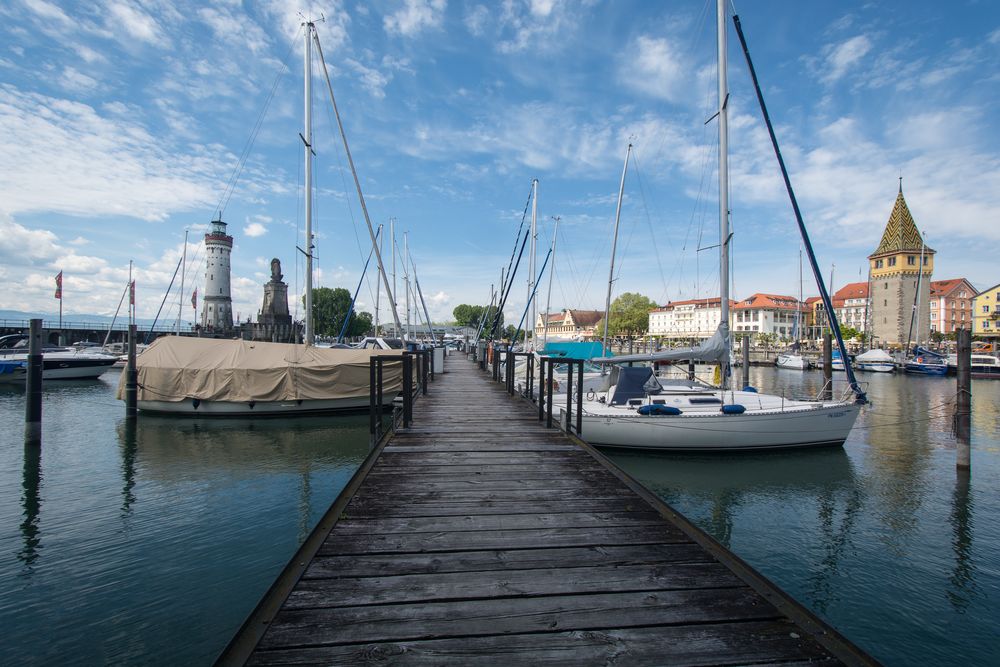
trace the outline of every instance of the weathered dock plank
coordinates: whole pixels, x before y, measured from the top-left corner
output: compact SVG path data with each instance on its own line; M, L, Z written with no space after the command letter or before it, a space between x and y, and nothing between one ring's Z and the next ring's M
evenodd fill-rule
M533 407L509 396L471 363L455 358L417 405L414 423L375 450L295 558L220 659L220 663L264 665L325 664L646 664L699 665L762 664L871 664L875 662L584 444L540 425Z

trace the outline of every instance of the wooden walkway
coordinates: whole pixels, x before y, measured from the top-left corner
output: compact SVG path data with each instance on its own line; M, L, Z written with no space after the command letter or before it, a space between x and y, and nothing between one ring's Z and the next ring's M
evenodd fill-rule
M657 664L686 665L772 664L871 664L871 659L586 446L555 430L543 429L528 403L509 396L466 358L452 356L446 372L416 404L413 428L398 432L370 457L313 535L219 660L223 664L487 664Z

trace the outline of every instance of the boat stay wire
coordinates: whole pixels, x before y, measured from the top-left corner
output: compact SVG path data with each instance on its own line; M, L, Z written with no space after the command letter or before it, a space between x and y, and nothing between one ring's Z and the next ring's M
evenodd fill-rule
M288 60L296 42L293 39L283 59L260 112L227 183L217 207L217 211L220 219L225 211L234 192L238 181L249 157L267 114L269 107L275 96L281 78L288 70Z
M865 393L860 386L855 376L831 299L821 274L810 239L801 214L767 109L738 16L734 15L733 20L749 70L760 107L782 175L807 255L834 335L844 363L845 369L851 389L855 393L857 403L864 404L868 402Z
M177 265L172 277L156 315L152 324L144 339L144 344L149 344L149 339L153 332L177 276L182 264L183 259L178 259Z
M512 250L512 254L507 266L506 273L507 277L501 284L500 291L504 291L507 283L511 278L510 273L518 247L518 243L521 239L521 234L524 228L527 215L534 191L534 187L530 187L521 220ZM530 233L530 231L525 233Z
M534 288L529 296L527 303L513 337L512 343L515 342L525 323L525 319L531 304L531 300L536 296L538 286L544 274L548 262L552 253L551 245L542 264L542 265L536 280L534 284Z
M365 278L374 250L374 246L369 254L364 266L360 279L353 296L337 339L337 343L342 343L351 318L353 314L357 298ZM382 226L380 223L376 236L376 243L380 237L382 230Z
M524 235L520 250L517 254L517 258L512 270L508 274L505 281L506 285L503 290L503 295L499 302L489 334L489 338L492 343L498 332L499 323L510 292L513 285L513 280L519 267L530 233Z

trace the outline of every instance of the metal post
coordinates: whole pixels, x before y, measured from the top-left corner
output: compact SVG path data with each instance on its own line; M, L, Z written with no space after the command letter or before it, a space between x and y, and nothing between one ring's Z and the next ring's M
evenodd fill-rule
M830 333L825 333L823 344L823 363L824 385L823 397L827 400L832 400L833 393L832 378L832 338ZM844 361L846 367L847 360Z
M428 371L431 351L424 350L422 354L422 372L421 387L423 396L428 394Z
M538 420L542 421L544 417L545 395L546 388L545 385L545 373L546 361L545 357L539 357L539 362L538 366L539 374L538 410Z
M534 354L530 353L527 358L526 383L526 389L529 400L534 400Z
M554 402L553 391L553 371L554 363L552 359L549 359L546 365L547 376L546 383L548 393L548 397L545 402L546 416L546 428L552 428L552 407Z
M30 323L28 364L26 380L25 437L25 445L40 445L42 429L42 383L43 357L41 340L42 336L42 319L31 319Z
M577 402L576 423L576 434L580 437L582 430L582 411L583 389L583 362L581 359L577 380L577 391L576 398Z
M566 392L567 407L565 427L567 432L569 432L572 419L572 403L574 368L574 363L570 360L566 360L567 366L567 385Z
M129 324L129 332L128 351L126 371L126 418L135 418L137 415L137 393L138 389L136 361L137 325Z
M372 444L377 440L376 417L376 385L377 381L376 374L376 366L378 361L378 357L371 357L369 364L369 380L370 386L369 397L370 401L369 406L369 428Z
M695 380L695 365L693 360L688 360L688 380Z
M384 397L383 392L384 384L383 380L384 372L384 365L385 359L382 357L376 357L377 361L376 370L376 405L377 433L381 436L384 420Z
M749 375L750 361L750 339L749 335L745 335L742 340L742 365L743 363L742 373L743 387L746 387L750 385Z
M403 427L408 429L412 416L413 385L412 387L413 361L410 352L403 352L403 359Z
M955 430L957 442L956 457L956 467L960 470L968 471L971 467L970 437L971 397L971 330L962 328L956 330L957 351L957 386L955 420Z

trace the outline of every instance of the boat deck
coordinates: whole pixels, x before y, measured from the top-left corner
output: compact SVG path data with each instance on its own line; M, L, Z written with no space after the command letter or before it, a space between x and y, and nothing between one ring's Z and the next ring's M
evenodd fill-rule
M450 357L447 369L415 406L415 423L377 447L219 660L221 664L278 665L322 662L329 664L649 664L873 664L870 658L587 446L540 424L530 403L511 397L464 357Z

